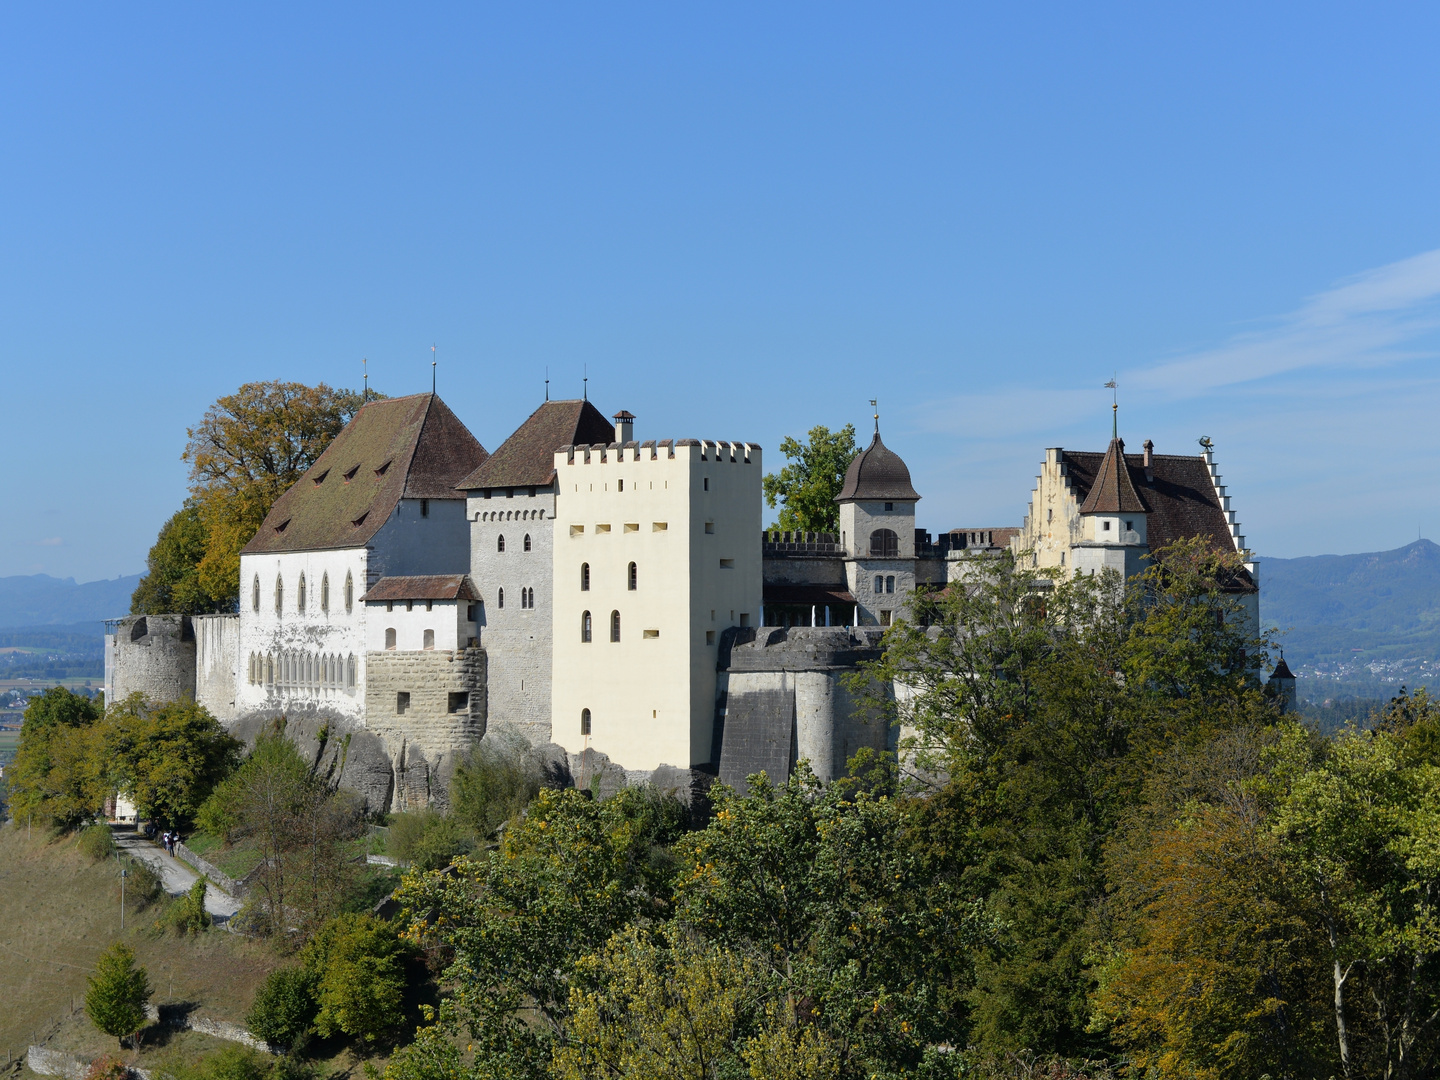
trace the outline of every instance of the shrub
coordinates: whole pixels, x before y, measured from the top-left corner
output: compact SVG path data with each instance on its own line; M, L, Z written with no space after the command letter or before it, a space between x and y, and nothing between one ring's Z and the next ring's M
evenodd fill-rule
M91 1063L85 1074L84 1080L129 1080L130 1070L127 1064L117 1056L109 1054L103 1054Z
M491 836L499 826L516 815L533 801L541 787L539 771L517 745L504 746L492 736L481 742L458 766L450 783L451 816L482 838Z
M95 824L81 830L78 837L78 845L80 850L93 861L97 862L110 857L115 853L116 849L110 827L104 824Z
M164 895L162 879L156 870L146 862L136 859L128 859L126 863L126 887L129 894L139 898L145 906L154 902Z
M282 968L272 972L258 990L245 1020L247 1028L258 1037L287 1048L295 1046L309 1030L318 1008L315 998L316 980L313 974L302 968Z
M138 1032L146 1022L145 1007L152 993L145 968L136 966L133 953L127 946L117 943L99 958L95 974L87 979L88 988L85 998L86 1014L99 1030L121 1040Z
M162 922L175 931L177 935L198 934L209 928L212 923L211 917L204 907L205 892L208 879L202 876L192 885L187 894L172 905L163 917Z
M314 1028L326 1038L340 1032L370 1044L392 1035L403 1021L402 1002L406 985L405 966L412 949L400 939L392 925L368 914L336 916L327 922L301 953L302 966L316 980L318 1009Z
M417 812L394 814L391 819L386 839L387 843L387 852L391 857L404 862L410 862L414 848L433 823L440 820L440 816L433 811L428 809Z
M436 817L411 846L408 862L416 869L423 871L437 870L449 865L456 856L473 851L476 845L475 837L464 825L452 819Z

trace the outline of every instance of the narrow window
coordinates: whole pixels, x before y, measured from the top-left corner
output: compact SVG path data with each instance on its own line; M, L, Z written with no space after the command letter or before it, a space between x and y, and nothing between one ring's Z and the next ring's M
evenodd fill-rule
M385 649L392 651L396 649L396 632L395 628L387 628L385 632Z
M591 733L591 711L587 708L582 710L581 717L581 733L582 737L588 737Z
M1126 531L1133 531L1133 521L1127 521L1124 523Z
M592 640L592 623L591 614L588 610L582 613L581 638L582 643L590 643Z
M887 627L891 625L891 612L887 610L880 611L880 625Z
M532 548L532 542L530 534L525 534L523 540L523 552L531 552Z
M1111 521L1107 520L1103 522L1103 527L1104 531L1110 531L1111 527Z
M409 692L398 692L396 700L396 711L397 715L402 715L406 713L410 706L410 698L411 696Z
M422 517L428 517L429 511L429 499L421 499L421 513Z
M347 573L344 590L344 599L346 612L351 613L353 606L353 599L354 595L352 574L347 570Z
M581 567L580 584L581 591L589 591L590 587L590 568L588 563L583 563Z
M277 615L281 614L283 607L283 579L277 574L275 586L275 611Z
M472 623L476 622L477 616L477 605L472 603L467 605L467 621Z
M534 591L533 586L527 590L528 594L528 607L533 610L535 606Z
M637 563L631 562L628 567L628 589L634 592L637 588Z
M433 600L427 599L425 602L425 610L428 612L433 610Z
M321 594L321 611L328 614L329 608L329 595L328 572L322 573Z
M505 550L505 539L503 534L499 534L497 542L497 551L503 553Z
M716 635L714 630L707 630L705 633L705 641L706 645L714 645L716 640Z
M299 578L297 593L297 611L304 614L306 606L306 579L304 574L302 573Z
M252 605L253 609L257 614L260 609L261 595L261 588L258 573L253 578L252 593Z
M707 476L703 481L703 489L708 492L709 489L709 479Z
M503 609L504 605L504 592L502 587L497 590L497 609Z
M623 492L624 488L624 482L622 478L617 481L617 491Z
M874 578L874 592L879 593L883 592L883 577L878 575Z
M408 599L405 601L406 607L406 611L408 612L413 610L414 603L414 599Z
M265 672L266 678L265 680L267 685L274 685L275 679L275 670L274 657L268 654L265 660Z
M894 576L887 576L885 584L885 592L893 594L895 590L895 580Z
M356 687L357 681L357 663L354 654L349 654L347 661L347 667L346 682L347 688L352 690Z
M1053 508L1047 508L1046 515L1047 524L1052 522L1053 518Z
M433 650L435 646L435 633L433 629L426 628L423 633L423 650Z
M613 643L621 641L620 634L621 625L620 622L620 613L616 610L612 612L610 620L610 639Z
M394 604L393 600L386 600L386 612L393 612L394 608Z

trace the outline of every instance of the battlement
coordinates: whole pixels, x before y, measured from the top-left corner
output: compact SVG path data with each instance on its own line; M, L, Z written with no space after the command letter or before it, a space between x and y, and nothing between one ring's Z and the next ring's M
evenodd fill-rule
M821 556L840 557L844 554L838 535L833 533L773 530L762 532L762 552L764 558L795 556Z
M758 454L761 448L758 444L747 442L688 438L585 444L567 444L555 450L558 465L562 456L566 465L636 461L674 460L677 448L699 448L699 460L748 464L752 463L752 454Z

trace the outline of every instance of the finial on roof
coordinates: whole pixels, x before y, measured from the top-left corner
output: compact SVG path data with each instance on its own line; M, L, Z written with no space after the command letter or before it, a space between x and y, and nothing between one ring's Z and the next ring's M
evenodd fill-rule
M582 395L584 400L588 402L588 363L583 368L584 375L582 382Z
M1112 379L1105 383L1105 387L1112 389L1112 440L1118 438L1118 381L1112 374Z
M436 345L432 343L432 394L436 393Z
M879 416L877 399L871 399L869 402L870 406L875 409L874 417L875 427L875 434L878 435L878 420Z
M549 402L549 383L550 381L548 377L548 364L545 369L546 378L545 379L545 401Z
M362 401L362 405L368 402L368 358L362 358L362 380L363 384Z

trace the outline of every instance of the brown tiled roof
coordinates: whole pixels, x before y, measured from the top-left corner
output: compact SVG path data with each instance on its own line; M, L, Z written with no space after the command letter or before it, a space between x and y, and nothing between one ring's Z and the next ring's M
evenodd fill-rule
M436 394L421 394L371 402L363 406L320 456L317 462L275 503L258 532L242 551L246 554L364 546L388 520L401 498L463 499L453 484L486 460L486 450Z
M766 582L763 588L763 603L768 604L792 604L809 605L852 604L856 602L854 595L844 588L833 588L822 585L795 585L773 584Z
M468 575L400 576L383 577L372 586L361 599L366 602L416 600L455 600L478 601L480 597Z
M1080 513L1144 513L1150 510L1137 492L1124 462L1124 442L1116 436L1111 442L1100 464L1097 476L1086 499L1080 508Z
M877 430L870 445L852 460L847 471L841 493L836 498L837 502L856 500L919 500L920 496L914 491L908 469L902 459L884 445Z
M553 454L560 448L569 445L613 442L615 428L591 402L579 400L558 400L544 403L482 464L455 485L460 491L487 488L531 486L543 487L551 484L555 474Z
M1143 455L1125 454L1126 478L1137 493L1143 493L1144 504L1147 508L1147 542L1152 551L1182 539L1204 537L1218 550L1234 552L1236 548L1225 513L1219 502L1205 459L1201 456L1175 455L1152 455L1151 479L1147 479ZM1063 450L1062 455L1075 497L1083 507L1088 503L1106 454ZM1244 588L1254 589L1253 580L1246 571Z

